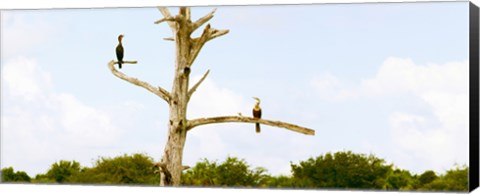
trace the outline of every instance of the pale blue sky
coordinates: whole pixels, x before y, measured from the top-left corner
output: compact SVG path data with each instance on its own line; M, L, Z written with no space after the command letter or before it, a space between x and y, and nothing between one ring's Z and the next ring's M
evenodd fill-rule
M224 160L228 155L246 159L251 165L265 167L273 174L289 174L290 164L329 152L349 150L359 153L372 153L400 167L416 172L432 169L441 172L452 167L454 163L466 164L468 160L468 2L451 2L447 3L417 3L347 4L272 6L220 6L210 22L214 28L231 30L228 34L208 42L193 65L191 79L198 79L208 68L212 72L193 97L189 109L189 117L249 114L254 103L252 95L262 98L263 118L289 122L315 129L317 134L313 137L263 125L261 134L255 134L253 124L225 124L204 126L191 130L185 147L184 164L193 165L201 158ZM120 71L170 90L173 72L174 52L173 43L162 39L172 35L167 24L153 25L162 16L156 8L124 8L119 9L77 9L8 11L2 12L1 62L2 84L2 152L1 165L27 171L31 176L45 172L53 162L63 159L80 161L82 165L90 166L98 156L115 156L125 153L144 152L158 160L165 146L168 111L166 103L151 93L113 76L106 65L113 58L118 34L124 33L125 60L139 60L138 65L127 65ZM192 7L193 19L208 13L213 7Z

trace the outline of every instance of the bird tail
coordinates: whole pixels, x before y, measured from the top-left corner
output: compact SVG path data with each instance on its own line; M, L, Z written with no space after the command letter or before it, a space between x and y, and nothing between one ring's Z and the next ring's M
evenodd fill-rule
M122 61L120 61L118 62L119 66L119 69L123 68L122 67Z
M255 124L256 129L256 133L260 133L261 129L260 131L260 124L258 123Z

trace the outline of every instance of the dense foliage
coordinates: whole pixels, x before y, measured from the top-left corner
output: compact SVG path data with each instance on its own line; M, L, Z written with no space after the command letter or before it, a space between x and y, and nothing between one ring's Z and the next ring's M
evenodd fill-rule
M1 176L2 174L1 181L4 182L30 182L31 180L31 179L28 175L28 174L22 171L17 171L16 173L12 167L7 167L9 168L3 168L1 171Z
M454 169L448 170L446 174L427 183L420 188L421 190L425 190L427 191L431 190L440 191L467 191L468 185L468 167L464 166L462 167L457 167Z
M156 175L154 166L153 159L143 154L135 154L130 156L126 155L120 156L113 158L104 157L100 158L95 162L94 166L90 168L86 167L81 168L79 163L75 161L61 161L52 165L46 174L38 174L33 182L48 183L71 183L94 184L147 184L154 185L159 183L159 175Z
M154 184L159 182L159 177L155 175L155 169L153 163L153 159L147 156L140 154L135 154L131 156L125 155L113 158L101 158L98 160L93 168L85 168L79 177L78 176L75 182L84 183L91 183L114 184Z
M215 162L211 162L206 159L202 161L197 163L193 168L188 170L183 174L182 179L182 185L205 186L222 186L245 187L256 187L265 186L268 176L266 173L266 169L258 167L259 168L251 169L250 167L244 160L240 160L236 158L232 157L228 157L223 163L219 164Z
M292 164L293 178L300 181L295 181L300 184L295 186L302 187L327 188L349 188L372 189L382 189L386 183L387 176L392 169L392 165L386 165L384 160L378 158L372 155L367 156L350 152L338 152L334 154L329 153L315 158L311 158L306 161L302 161L299 165Z
M182 176L182 186L233 187L289 188L315 188L356 189L405 190L410 191L414 190L427 191L468 191L468 166L457 166L443 174L437 174L433 171L428 170L420 174L413 174L406 170L397 168L392 164L387 164L384 160L372 155L357 154L347 151L345 152L327 153L314 158L310 158L297 164L291 164L291 175L272 176L268 174L266 169L261 167L252 167L244 160L233 157L229 157L221 163L204 159L198 162L192 167L184 172ZM159 184L159 175L152 158L144 154L134 154L132 155L124 155L112 158L104 157L99 158L91 167L82 167L79 162L62 160L51 165L50 169L44 174L39 174L32 178L22 171L16 171L11 167L1 169L2 182L62 183L75 184L139 184L155 186Z
M70 180L79 175L80 171L80 163L75 161L66 161L62 160L58 162L53 164L48 172L43 177L54 181L59 183L68 182L74 182ZM39 175L40 177L43 175Z

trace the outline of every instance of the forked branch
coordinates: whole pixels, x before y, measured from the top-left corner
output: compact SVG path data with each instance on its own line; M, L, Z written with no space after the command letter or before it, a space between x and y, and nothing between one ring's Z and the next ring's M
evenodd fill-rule
M230 30L220 30L212 28L211 27L209 23L204 29L204 30L201 36L192 40L193 41L193 45L191 51L190 58L187 64L188 64L189 67L195 60L204 44L209 41L220 36L227 34Z
M202 118L191 120L188 123L187 130L189 130L195 127L203 125L219 123L235 122L246 123L258 123L262 124L276 127L283 128L296 132L308 135L315 135L315 131L312 129L307 128L292 124L280 121L275 121L263 119L259 119L251 117L237 116L222 116L220 117Z
M178 18L174 17L165 17L161 19L154 22L154 24L160 24L160 23L168 21L169 22L174 22L178 20Z
M159 11L161 12L165 19L166 18L173 18L171 14L168 9L169 8L163 7L158 7ZM167 21L168 24L172 30L173 31L177 30L176 29L176 24L172 21Z
M192 31L194 31L201 26L207 22L212 18L213 18L213 14L215 13L216 9L216 8L214 9L208 14L199 19L193 23L192 28L193 26Z
M210 70L207 70L207 71L199 81L188 91L188 99L189 101L191 97L196 90L199 86L205 79L208 75Z
M170 102L170 93L166 90L160 87L154 87L148 83L140 80L136 78L128 76L125 74L117 70L114 66L114 65L119 63L118 62L113 60L108 63L109 68L114 75L119 78L129 82L135 85L142 87L155 94L163 99L168 103ZM123 61L124 64L135 64L138 62L136 61Z

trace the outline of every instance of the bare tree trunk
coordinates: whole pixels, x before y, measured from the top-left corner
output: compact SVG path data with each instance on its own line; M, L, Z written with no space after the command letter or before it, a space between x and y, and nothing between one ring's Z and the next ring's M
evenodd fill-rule
M220 36L227 34L230 30L220 30L211 28L210 24L206 25L201 36L196 38L191 38L191 34L197 29L211 19L216 9L192 23L191 19L190 8L184 7L180 7L178 15L172 16L167 8L162 7L158 8L164 17L154 22L156 24L167 22L173 32L173 37L163 39L175 42L175 68L173 84L171 93L161 87L155 87L134 77L130 77L115 69L114 65L119 63L116 61L111 61L108 65L113 74L118 77L135 85L142 87L155 94L167 102L169 106L168 137L161 162L155 164L159 168L160 178L160 186L170 185L175 186L180 185L182 171L189 168L182 165L183 152L188 131L198 126L209 124L229 122L259 123L267 125L285 128L297 132L309 135L315 135L312 129L305 128L292 124L279 121L274 121L249 117L237 116L224 116L208 118L201 118L188 121L186 117L188 103L192 95L203 81L209 75L209 69L204 75L193 87L189 89L189 76L192 65L204 44L209 41ZM127 64L136 64L136 61L123 61Z
M183 151L186 139L187 132L186 128L187 124L186 114L188 101L187 99L189 80L189 67L187 67L187 60L188 62L190 44L188 31L181 25L186 25L182 22L178 22L179 28L175 30L176 48L175 74L172 87L169 114L169 124L168 139L166 144L162 161L166 166L166 170L170 173L171 177L165 177L165 184L168 185L178 186L180 183L180 179L183 167L182 166L182 161Z

